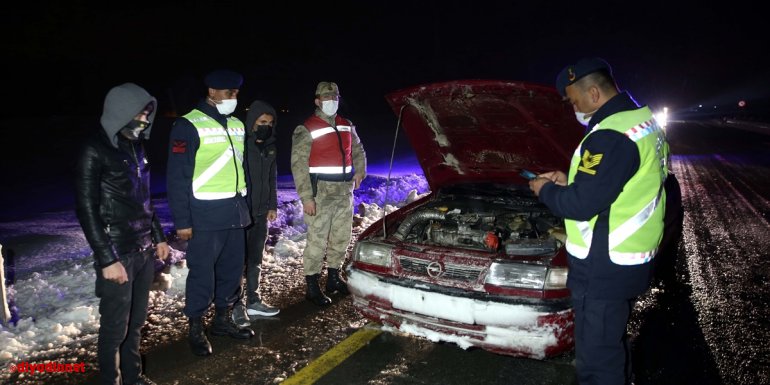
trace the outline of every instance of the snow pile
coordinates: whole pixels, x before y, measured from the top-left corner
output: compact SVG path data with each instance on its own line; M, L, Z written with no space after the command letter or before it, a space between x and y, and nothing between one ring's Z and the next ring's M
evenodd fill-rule
M16 255L16 265L34 270L37 266L41 271L32 271L24 276L19 273L8 291L14 317L10 325L0 324L0 369L12 363L56 357L94 356L99 324L98 299L94 293L95 274L90 253L81 252L85 241L73 212L35 218L29 221L0 224L0 229L4 234L13 236L24 229L28 238L32 228L35 234L45 234L32 241L43 244L33 250L44 250L50 263L36 264L38 253ZM270 224L269 237L263 264L266 270L279 276L293 267L302 266L301 258L306 242L301 203L293 190L279 190L279 203L278 218ZM413 174L391 179L389 185L384 177L368 176L359 190L355 191L356 212L361 227L365 227L382 217L381 203L387 202L386 210L389 212L410 202L429 191L424 177ZM147 324L154 328L173 328L177 320L170 318L169 314L182 314L187 271L183 251L172 249L172 254L164 265L161 261L150 297L150 309L164 309L149 313ZM167 234L171 229L167 205L163 203L155 205ZM0 379L7 378L9 371L0 371ZM55 250L60 250L61 254L57 257Z

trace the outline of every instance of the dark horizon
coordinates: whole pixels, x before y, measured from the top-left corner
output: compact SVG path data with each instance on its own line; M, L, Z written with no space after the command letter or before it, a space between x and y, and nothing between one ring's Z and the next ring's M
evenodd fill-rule
M116 85L130 80L146 88L158 98L162 114L184 114L203 94L202 76L213 68L230 68L245 74L240 100L245 105L260 98L289 113L312 108L313 91L317 81L336 81L353 114L389 113L384 94L400 89L432 82L465 79L498 79L531 82L551 86L560 68L585 56L601 56L609 62L621 89L629 91L640 103L656 108L666 105L675 110L687 110L701 104L731 107L746 99L749 108L770 106L770 35L764 31L764 15L751 8L679 4L649 5L634 12L618 10L611 5L580 10L576 4L513 4L432 0L424 2L336 2L326 10L323 3L298 5L291 3L258 4L230 1L215 3L194 1L185 5L147 4L125 7L82 1L73 3L21 4L21 10L1 16L6 56L10 58L9 84L17 93L6 116L98 115L106 91Z

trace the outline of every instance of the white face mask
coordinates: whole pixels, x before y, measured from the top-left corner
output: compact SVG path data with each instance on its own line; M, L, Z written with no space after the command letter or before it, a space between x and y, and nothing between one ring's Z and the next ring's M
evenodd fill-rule
M229 115L233 113L234 112L237 105L237 99L225 99L220 102L222 103L215 104L216 107L220 114L225 115Z
M323 113L329 116L333 115L337 112L338 108L338 103L340 103L336 100L325 100L327 101L322 101L321 109Z
M132 136L136 138L139 138L140 134L144 131L145 128L141 127L137 127L132 130Z
M593 115L597 110L588 113L584 113L577 111L575 111L576 118L578 122L584 126L588 125Z
M142 132L148 128L151 123L140 120L135 119L130 122L121 130L125 136L129 139L134 141L140 139Z

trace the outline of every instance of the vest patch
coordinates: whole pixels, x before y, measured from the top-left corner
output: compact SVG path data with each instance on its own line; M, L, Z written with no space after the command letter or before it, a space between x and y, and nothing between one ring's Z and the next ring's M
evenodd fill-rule
M581 159L581 163L579 167L578 166L578 171L584 172L590 175L595 175L597 170L593 169L600 164L603 154L592 154L587 150L585 150L583 155Z
M172 153L184 153L186 152L187 142L183 140L174 140L173 143L172 149Z

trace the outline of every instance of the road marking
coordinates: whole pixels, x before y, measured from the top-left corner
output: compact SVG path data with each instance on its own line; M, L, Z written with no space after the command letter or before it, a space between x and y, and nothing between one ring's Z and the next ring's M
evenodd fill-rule
M341 363L350 356L377 336L383 332L379 329L369 328L366 327L359 330L338 344L289 378L281 383L283 385L311 385Z

